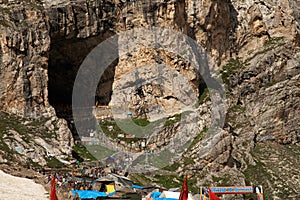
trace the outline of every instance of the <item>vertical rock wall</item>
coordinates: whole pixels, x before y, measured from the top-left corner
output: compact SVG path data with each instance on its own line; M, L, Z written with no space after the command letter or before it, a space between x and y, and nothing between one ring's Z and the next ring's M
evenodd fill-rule
M2 100L1 108L10 112L30 116L39 115L49 108L47 85L47 73L49 53L51 42L58 45L61 39L65 40L87 38L94 36L100 38L94 40L92 47L114 33L133 28L157 26L170 28L184 33L197 40L213 57L220 65L228 56L245 55L249 49L254 51L258 46L271 37L284 37L288 39L297 41L298 33L295 16L297 16L297 4L286 0L279 3L270 0L263 3L249 0L242 4L237 1L174 1L150 1L143 2L135 1L129 1L125 3L121 1L92 1L73 3L63 2L43 2L47 8L45 12L41 4L28 3L24 2L17 6L13 4L3 5L1 44L2 57L1 80L8 84L1 84L2 90L1 100ZM141 52L120 59L115 75L116 80L125 72L130 70L138 56L142 58L146 57L145 53L149 53L154 60L159 56L156 50L152 52ZM174 56L167 56L161 55L162 59L179 66ZM189 80L194 84L196 89L200 81L193 81L197 74L190 74ZM183 65L179 70L182 74L187 66ZM79 65L83 58L73 62ZM185 73L190 73L192 69L187 69Z
M2 58L0 78L1 84L1 101L0 108L11 113L27 116L37 117L43 113L52 112L49 105L48 99L47 82L48 78L47 74L48 60L48 55L50 42L50 38L47 23L45 20L45 13L38 9L40 9L37 4L35 8L29 5L21 4L21 6L13 5L7 7L3 5L3 14L0 39L1 37L1 42Z
M78 56L82 51L79 46L86 45L84 54L106 38L116 33L135 28L144 27L148 29L158 26L181 32L196 40L211 55L215 62L214 69L222 69L222 77L227 88L228 112L224 129L208 142L215 146L204 146L200 141L186 153L186 157L194 158L194 162L184 167L184 161L178 171L186 170L194 172L202 170L203 174L215 172L203 180L213 180L214 175L236 177L235 183L244 184L245 176L252 172L250 167L261 162L270 169L270 163L259 158L252 150L271 140L276 144L293 145L291 149L299 144L299 108L298 86L299 78L299 10L299 2L290 0L267 0L263 1L253 0L206 0L124 1L120 0L92 1L54 1L46 0L44 4L21 1L2 1L0 21L1 27L0 44L0 55L1 59L0 72L0 109L23 116L54 116L54 111L49 103L48 88L49 52L53 49L51 57L62 59L67 56L56 55L61 45L68 46L61 49L70 56L76 70L85 56ZM169 116L181 110L176 106L179 101L174 94L161 88L156 84L149 84L138 88L126 87L129 82L135 83L138 78L129 76L129 80L122 79L126 74L135 70L141 70L140 74L146 74L144 78L154 77L150 72L137 67L147 64L167 63L171 69L183 76L188 81L185 86L191 86L194 93L200 96L205 85L196 70L181 57L159 48L155 49L140 49L120 57L112 75L108 81L115 92L128 90L126 98L130 106L134 107L137 115L143 114L147 117L151 116L149 102L164 106L170 110ZM204 113L207 119L211 103L207 101L198 107L199 113ZM269 175L278 181L286 175L272 169ZM274 160L279 159L281 149L286 147L280 145L272 153ZM280 187L273 189L272 185L266 185L270 190L274 190L275 199L282 195ZM296 171L299 163L287 163L286 168ZM202 129L211 120L202 120L198 124ZM300 180L295 176L291 179L296 183ZM131 38L118 41L123 44ZM267 156L264 150L259 155ZM79 44L72 49L74 42ZM56 59L54 65L60 64ZM165 84L172 85L172 81ZM122 100L121 96L116 100Z

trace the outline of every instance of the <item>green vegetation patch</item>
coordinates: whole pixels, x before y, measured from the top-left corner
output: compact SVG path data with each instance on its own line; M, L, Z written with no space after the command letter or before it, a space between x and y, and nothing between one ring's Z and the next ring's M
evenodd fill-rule
M238 113L243 112L246 110L246 107L245 107L241 105L237 104L229 108L228 112Z
M98 145L90 145L86 146L87 147L85 148L89 151L90 155L86 157L90 160L93 160L98 159L96 160L101 160L108 157L109 156L115 153L116 152L112 150L102 146Z
M133 173L135 174L130 174L130 179L135 183L138 185L147 185L152 183L152 180L144 175L145 174L139 174Z
M257 56L261 54L263 54L269 51L284 45L286 44L283 37L274 37L272 38L271 38L267 41L264 43L263 49L260 50L256 52L250 57L246 59L246 62L248 62L253 59Z
M4 26L5 27L10 27L10 23L6 20L4 18L0 17L0 25Z
M22 124L21 123L21 118L17 117L18 116L11 115L1 112L0 113L0 149L4 152L2 156L8 160L11 161L15 160L14 155L18 153L14 150L9 148L9 147L4 141L4 140L8 140L12 141L15 140L13 136L8 134L8 130L13 130L18 132L24 141L29 142L30 138L27 131L28 131L27 127ZM4 138L4 135L6 135L6 138Z
M76 159L81 162L86 161L93 161L97 160L89 151L85 146L80 145L76 144L73 148L72 152L72 156Z
M10 22L5 19L6 14L8 17L11 13L10 9L5 7L2 7L2 5L0 5L0 13L1 11L0 20L0 25L5 26L3 27L8 27L10 26Z
M61 168L65 167L65 165L59 161L59 160L54 157L49 157L51 158L46 158L47 164L48 167L53 168Z
M209 89L207 88L205 88L200 96L198 101L198 105L200 105L209 100Z
M186 111L181 113L173 115L174 116L167 118L169 119L159 119L153 122L148 121L146 118L130 118L115 120L100 121L99 124L98 129L99 131L103 131L105 134L111 138L116 139L130 143L131 142L136 142L142 139L147 135L153 132L156 128L163 127L171 126L175 124L181 120L184 116L189 114L193 111ZM133 135L136 137L130 138L126 138L126 135ZM125 137L118 137L119 134L123 135Z
M44 6L43 8L43 2L40 0L23 0L24 2L32 8L39 10L43 10Z
M246 107L245 107L241 105L237 104L232 106L228 109L227 114L227 116L226 116L229 122L233 122L232 123L234 127L235 128L239 128L243 126L247 126L249 124L239 124L235 123L239 120L236 119L240 116L238 115L246 111Z
M213 183L217 185L215 186L231 186L232 184L229 177L227 176L222 177L212 176Z
M166 188L177 188L182 186L183 182L183 177L179 177L174 175L167 175L157 174L153 176L156 180L153 181L161 185ZM189 178L187 182L188 182L188 190L194 193L195 193L199 192L199 188L196 186L197 180L194 178Z
M274 199L274 195L281 199L291 199L297 193L298 185L292 181L292 177L299 176L299 170L300 164L299 160L300 152L300 147L296 145L281 145L276 143L270 142L263 143L258 143L252 151L251 154L255 162L255 165L248 163L247 165L247 169L243 171L246 179L246 184L251 185L263 185L265 199Z
M152 167L153 166L157 168L162 168L166 166L171 162L171 158L175 157L174 156L174 154L172 153L167 149L159 153L154 155L150 154L148 156L147 160L144 161L145 165L146 164L150 163Z
M131 174L129 176L130 180L132 180L134 184L139 185L141 185L142 187L143 183L137 178L135 178L137 177Z
M138 141L139 140L145 135L149 132L153 130L152 128L153 124L150 124L150 123L147 119L133 118L127 118L129 119L124 119L107 121L103 121L99 123L101 130L108 136L112 138L117 138L126 142ZM132 138L118 137L119 134L124 134L124 136L131 134L136 136L138 137ZM147 126L149 125L152 127L142 128Z
M191 165L195 164L194 159L190 157L185 157L183 158L184 164L185 166L190 165Z
M174 163L173 163L170 165L164 167L163 169L169 171L175 171L179 168L180 164L176 162Z
M178 122L186 115L190 114L192 111L187 111L177 114L173 115L175 116L170 117L165 121L164 126L167 127L165 126L170 126Z
M247 62L244 62L241 58L237 57L238 58L230 58L227 62L222 68L221 72L221 76L223 80L226 84L229 84L230 79L231 75L232 75L238 72L238 70L240 70L244 68L247 64Z
M164 126L169 126L174 124L180 121L182 116L182 114L180 113L178 114L177 114L172 117L171 117L165 121Z
M205 135L208 131L209 129L206 127L204 127L202 131L198 134L197 135L193 140L189 147L188 146L188 151L189 151L198 143L203 139Z
M172 188L181 187L183 182L183 178L180 178L174 175L165 175L157 174L153 176L153 177L157 180L153 181L161 185L166 188Z
M267 41L264 43L264 47L274 47L274 46L276 47L281 46L285 44L284 39L284 37L275 37L271 38Z
M150 122L145 118L133 118L132 120L136 125L144 127L150 124Z

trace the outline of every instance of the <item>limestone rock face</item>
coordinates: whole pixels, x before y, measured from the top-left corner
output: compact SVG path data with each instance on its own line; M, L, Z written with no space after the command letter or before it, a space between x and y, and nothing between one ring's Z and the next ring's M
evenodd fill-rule
M49 151L56 151L55 155L59 156L66 153L71 154L70 146L73 146L73 140L72 135L64 119L57 119L54 108L49 105L48 90L48 62L50 47L50 41L48 17L45 13L42 5L38 3L30 3L22 1L12 1L8 2L2 2L1 7L1 30L0 37L1 41L0 90L0 97L1 101L0 106L1 112L3 111L25 117L42 120L52 118L53 120L49 122L49 128L51 133L59 139L47 143L51 146ZM42 147L45 142L37 142L41 146L36 146L34 143L26 145L20 145L25 149L35 149L35 153L30 153L26 156L34 161L44 165L45 161L43 157L45 153ZM15 146L8 145L12 148ZM55 125L51 124L53 121ZM47 123L44 125L47 127Z
M44 19L44 13L37 8L39 6L34 7L26 6L24 2L19 5L15 4L7 5L3 2L0 8L4 11L1 20L2 24L1 29L1 57L2 61L1 66L1 93L0 97L2 102L0 106L2 110L5 110L15 114L30 116L35 117L46 111L49 106L47 87L47 77L48 55L50 44L50 40L49 33L46 21Z
M73 140L69 130L63 130L67 127L65 119L57 119L57 117L46 118L42 120L38 120L31 118L23 118L16 115L7 114L0 112L1 122L1 126L0 130L2 135L0 146L0 158L3 163L16 164L27 167L34 163L37 163L42 166L48 165L50 160L55 158L60 159L65 159L69 160L73 144L72 145Z
M105 72L96 93L100 103L108 103L112 106L123 106L127 109L114 114L118 117L127 117L127 111L132 111L134 116L146 118L154 121L163 117L170 117L186 110L194 113L187 118L192 121L197 118L196 123L181 123L184 131L193 131L196 140L186 150L179 162L178 173L191 172L198 181L197 185L206 184L262 184L270 192L267 197L271 199L287 198L292 199L300 199L297 187L300 183L299 176L299 111L299 83L300 5L298 1L288 0L243 0L179 0L151 1L95 0L85 1L51 0L37 1L7 1L1 0L0 5L1 12L0 17L0 109L18 115L36 118L56 118L58 130L49 122L44 124L48 129L56 131L58 148L63 148L64 142L70 140L70 133L64 120L59 120L54 116L59 113L58 107L70 105L73 85L77 71L85 58L93 48L109 37L119 33L118 44L119 58ZM199 59L203 55L185 40L175 40L171 37L165 40L176 48L182 50L182 55L167 51L159 42L163 33L142 35L121 34L134 28L144 28L155 31L155 27L165 28L185 34L197 42L209 55L213 64L208 67L201 63L198 69L191 61ZM222 78L226 95L227 113L218 113L212 109L215 100L212 96L213 90L205 94L205 77L200 76L210 71L218 78ZM152 138L159 148L166 146L175 138L178 124L173 125L162 130L161 135ZM154 48L130 49L133 41L138 41L141 45L143 40L152 41ZM210 128L214 118L224 118L224 126ZM185 55L191 59L186 61ZM187 162L191 157L193 162Z

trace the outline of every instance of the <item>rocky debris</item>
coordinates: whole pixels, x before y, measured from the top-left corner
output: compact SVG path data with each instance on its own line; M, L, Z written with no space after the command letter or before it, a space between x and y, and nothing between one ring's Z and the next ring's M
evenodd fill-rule
M55 118L40 120L36 120L28 118L22 118L12 115L1 113L0 127L1 139L0 152L1 150L0 160L4 163L11 163L16 162L25 167L29 167L33 165L47 166L50 158L55 157L59 159L70 159L71 151L71 146L73 146L73 140L69 130L61 130L62 126L61 123L65 123L65 120Z

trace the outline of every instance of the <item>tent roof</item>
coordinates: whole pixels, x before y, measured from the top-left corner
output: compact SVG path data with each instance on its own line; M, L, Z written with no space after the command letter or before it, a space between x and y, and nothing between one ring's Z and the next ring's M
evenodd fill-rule
M180 193L180 192L164 191L163 191L161 195L160 194L159 198L170 198L179 199ZM189 193L188 196L188 200L194 200L193 196Z
M150 195L150 198L154 198L155 199L159 198L159 196L163 193L159 192L156 191L154 192Z
M166 188L164 187L162 187L158 185L147 185L142 187L144 188L142 189L159 189L166 190Z
M101 178L94 181L99 182L113 182L115 181L107 178Z
M132 182L134 181L131 180L127 177L119 175L112 173L108 175L114 176L118 178L119 178Z
M96 190L71 190L72 194L75 196L77 193L81 199L96 199L98 197L107 197L108 195L104 192L99 192Z
M141 186L133 184L132 187L138 189L143 189L143 186Z

